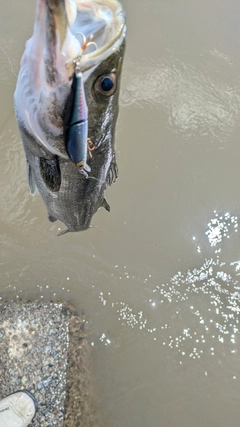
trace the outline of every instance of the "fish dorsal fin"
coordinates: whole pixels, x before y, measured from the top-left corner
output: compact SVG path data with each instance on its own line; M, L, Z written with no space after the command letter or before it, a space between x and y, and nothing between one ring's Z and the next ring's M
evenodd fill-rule
M27 179L31 195L34 196L36 194L37 188L34 177L33 172L31 165L27 162L26 163L26 169Z
M40 169L42 177L44 181L47 186L51 191L55 192L59 191L61 184L61 173L59 165L58 157L56 155L55 157L51 159L47 159L40 157Z
M111 162L107 177L106 181L108 182L106 183L110 186L113 184L111 183L115 183L117 178L118 178L118 167L117 165L115 156L114 156Z

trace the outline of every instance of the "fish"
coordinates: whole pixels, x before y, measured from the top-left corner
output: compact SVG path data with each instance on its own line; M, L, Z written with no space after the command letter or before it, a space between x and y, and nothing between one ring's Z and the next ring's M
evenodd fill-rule
M118 0L38 0L35 23L32 37L28 40L23 54L14 97L15 114L26 158L26 169L28 183L32 196L38 191L45 205L50 222L60 220L68 228L59 234L86 230L90 228L93 215L102 207L110 212L110 206L106 198L106 190L118 177L115 142L115 130L119 107L120 84L126 37L126 15Z

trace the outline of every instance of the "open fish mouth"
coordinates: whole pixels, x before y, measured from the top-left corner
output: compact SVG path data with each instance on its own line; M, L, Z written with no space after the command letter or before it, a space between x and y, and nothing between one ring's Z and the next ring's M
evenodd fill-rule
M114 0L97 0L93 1L89 0L78 1L70 0L65 0L65 5L68 22L68 29L61 53L66 56L67 63L72 66L72 60L81 53L81 69L83 73L97 65L110 55L108 51L117 49L122 42L125 32L125 15L120 4ZM84 41L91 39L91 41L84 51L82 52L82 48Z
M88 77L89 73L100 63L109 56L110 52L115 50L120 46L125 35L125 23L126 19L121 4L116 0L41 0L39 6L39 14L42 14L42 8L46 8L46 12L47 19L42 29L47 38L46 43L48 50L48 56L54 60L57 67L57 73L61 74L62 79L72 74L74 70L74 59L81 56L81 71L84 75L84 81Z

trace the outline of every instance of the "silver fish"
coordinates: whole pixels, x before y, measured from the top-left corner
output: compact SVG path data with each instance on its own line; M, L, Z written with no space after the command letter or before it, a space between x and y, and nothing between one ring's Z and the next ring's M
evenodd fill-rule
M45 204L50 221L61 220L67 227L67 231L79 231L89 229L93 214L102 206L110 212L110 207L106 199L106 187L116 181L118 170L115 155L115 143L114 139L115 127L118 114L118 103L121 72L125 46L125 34L126 30L125 15L118 0L38 0L36 19L33 35L27 42L21 62L21 66L14 96L15 112L26 156L28 184L32 195L38 190Z

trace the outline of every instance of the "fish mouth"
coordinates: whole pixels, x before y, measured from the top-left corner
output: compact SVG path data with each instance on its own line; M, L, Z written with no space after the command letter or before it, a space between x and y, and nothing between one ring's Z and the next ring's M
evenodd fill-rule
M85 81L89 75L91 71L120 46L125 36L126 26L126 17L121 5L117 0L40 0L39 13L42 13L42 4L46 6L47 18L47 24L45 28L45 34L47 34L46 44L48 48L48 52L47 56L55 59L57 71L70 77L73 74L75 65L74 60L80 57L81 65L81 71L84 76Z

